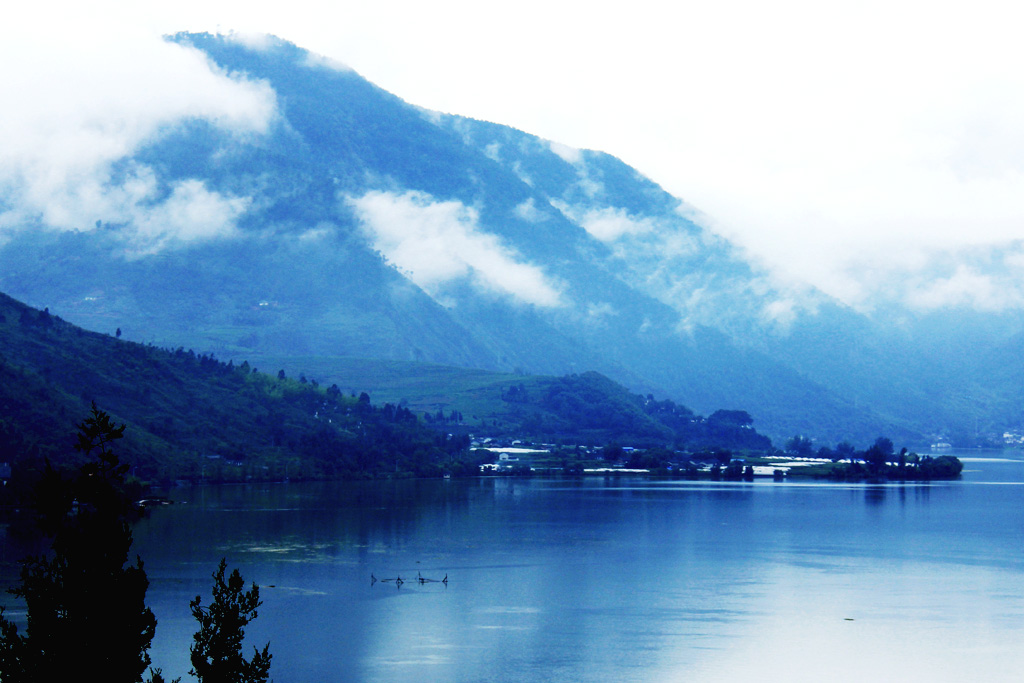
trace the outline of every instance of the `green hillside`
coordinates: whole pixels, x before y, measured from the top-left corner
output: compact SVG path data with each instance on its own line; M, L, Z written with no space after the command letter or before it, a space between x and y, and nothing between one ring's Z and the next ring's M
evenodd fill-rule
M0 293L0 461L13 465L15 488L24 485L47 461L74 465L74 429L94 404L129 426L118 452L141 480L241 481L252 479L425 476L476 471L467 435L518 438L538 441L601 445L611 443L696 450L709 446L755 449L770 448L769 440L753 431L750 417L742 411L718 411L706 419L679 405L633 394L603 375L591 372L560 377L494 373L415 363L329 358L259 358L260 372L247 361L225 363L186 349L166 350L80 329L48 311L34 309Z
M522 438L537 441L603 445L615 441L626 445L669 447L694 450L712 446L763 450L771 446L769 440L752 429L753 419L743 411L718 410L706 418L670 401L635 394L600 373L590 372L558 377L492 372L413 362L331 357L302 357L266 356L257 358L260 365L295 372L302 368L325 383L332 383L350 392L364 387L377 402L386 402L405 407L435 428L482 437Z
M411 412L391 406L372 407L368 395L346 396L338 388L256 371L247 364L238 366L182 349L171 351L82 330L47 312L28 307L0 294L0 461L12 463L16 475L39 469L46 458L59 463L70 461L75 425L87 415L93 403L129 427L118 451L138 477L149 480L188 479L205 481L309 477L373 476L401 472L417 475L440 474L439 463L465 447L421 426Z

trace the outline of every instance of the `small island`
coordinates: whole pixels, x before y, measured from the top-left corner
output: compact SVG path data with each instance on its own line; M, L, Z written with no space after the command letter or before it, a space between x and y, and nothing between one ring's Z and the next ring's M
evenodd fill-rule
M932 456L921 456L904 448L897 453L891 440L885 437L878 437L872 445L861 452L848 443L841 443L834 449L822 448L815 454L818 462L789 470L789 476L798 476L837 481L917 481L952 480L960 477L963 467L961 461L952 455ZM787 450L804 455L813 453L803 437L795 437L787 442Z

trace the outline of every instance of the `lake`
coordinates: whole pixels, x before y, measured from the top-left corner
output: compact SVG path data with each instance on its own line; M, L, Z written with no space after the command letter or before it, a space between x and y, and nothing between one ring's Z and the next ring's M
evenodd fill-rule
M181 489L172 496L182 504L160 508L135 528L136 551L143 557L151 583L147 600L159 619L152 660L171 676L186 675L193 622L187 604L197 593L209 601L212 574L222 556L260 586L264 604L249 630L248 644L271 644L273 678L280 683L323 681L707 681L1019 680L1024 670L1024 461L1019 453L966 456L963 480L928 484L728 483L663 481L643 478L507 479L256 485ZM405 578L407 583L371 582L371 578ZM416 575L450 582L419 584Z

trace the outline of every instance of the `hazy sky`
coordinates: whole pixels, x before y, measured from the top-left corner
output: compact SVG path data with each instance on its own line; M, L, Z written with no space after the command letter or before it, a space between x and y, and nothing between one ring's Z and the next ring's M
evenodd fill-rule
M64 117L77 126L94 126L100 111L148 106L148 118L121 117L117 135L106 129L93 153L112 157L160 121L199 110L246 125L245 114L185 83L191 68L156 43L160 34L182 30L269 32L349 65L376 84L422 107L507 124L551 140L615 154L706 214L713 227L767 262L797 274L854 303L895 267L911 278L937 250L1003 243L1024 238L1024 43L1019 34L1024 12L1008 2L766 2L721 0L671 5L663 0L611 4L528 0L500 5L456 0L359 2L303 0L273 3L188 0L155 4L118 1L52 3L44 0L26 9L6 10L0 34L0 86L6 111L0 114L0 147L21 150L15 164L43 166L33 151L58 139ZM995 287L980 273L949 264L948 287ZM1014 275L1024 275L1024 259L1018 247L1007 261ZM259 92L234 93L259 108Z

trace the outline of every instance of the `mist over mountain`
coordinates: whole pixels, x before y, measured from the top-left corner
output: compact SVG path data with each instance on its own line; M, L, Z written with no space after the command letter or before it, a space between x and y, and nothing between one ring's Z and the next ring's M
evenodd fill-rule
M722 408L748 410L761 431L776 437L806 434L827 442L868 440L883 433L905 443L999 432L1020 424L1022 321L999 307L915 311L892 302L866 316L807 286L780 281L700 223L699 212L611 155L571 148L504 126L418 109L348 70L281 40L181 34L168 39L235 95L236 108L188 110L156 123L77 175L79 180L47 195L40 175L5 184L0 199L0 290L38 307L45 306L78 325L168 347L186 346L238 361L267 355L382 358L557 375L596 370L642 393L653 391L706 413ZM955 270L934 286L955 287L972 272Z

